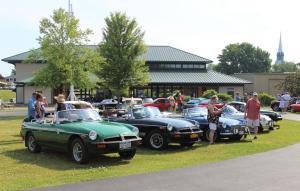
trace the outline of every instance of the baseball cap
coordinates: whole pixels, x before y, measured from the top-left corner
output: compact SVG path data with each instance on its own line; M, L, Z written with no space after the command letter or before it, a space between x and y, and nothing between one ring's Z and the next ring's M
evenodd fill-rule
M258 95L257 92L253 92L253 96L257 96Z

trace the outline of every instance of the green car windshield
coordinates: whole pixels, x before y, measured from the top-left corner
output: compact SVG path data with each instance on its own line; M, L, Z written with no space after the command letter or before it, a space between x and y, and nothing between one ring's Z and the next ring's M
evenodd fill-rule
M102 120L99 114L95 110L91 109L78 109L76 110L69 110L61 111L57 112L57 117L58 121L62 122L65 121L80 121L84 120L95 121Z

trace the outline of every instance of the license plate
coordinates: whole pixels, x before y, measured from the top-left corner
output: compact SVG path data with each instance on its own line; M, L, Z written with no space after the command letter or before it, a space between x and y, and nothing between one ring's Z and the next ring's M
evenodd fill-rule
M239 134L242 135L244 134L244 131L239 131Z
M120 142L119 147L120 150L128 149L131 148L131 142Z
M198 138L199 137L198 134L192 134L191 133L190 138L195 139L193 138Z

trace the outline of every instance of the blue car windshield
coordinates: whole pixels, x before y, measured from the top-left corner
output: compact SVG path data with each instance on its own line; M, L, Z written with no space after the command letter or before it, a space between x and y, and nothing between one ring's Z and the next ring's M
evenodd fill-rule
M57 117L58 121L77 121L88 120L95 121L102 120L100 116L97 111L96 111L92 109L78 109L74 110L69 110L61 111L57 112Z

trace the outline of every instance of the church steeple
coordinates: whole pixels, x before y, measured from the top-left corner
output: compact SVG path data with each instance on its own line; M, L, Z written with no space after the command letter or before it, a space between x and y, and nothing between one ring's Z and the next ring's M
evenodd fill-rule
M277 58L275 64L280 64L284 63L284 53L282 49L282 45L281 34L280 32L279 49L278 47Z

